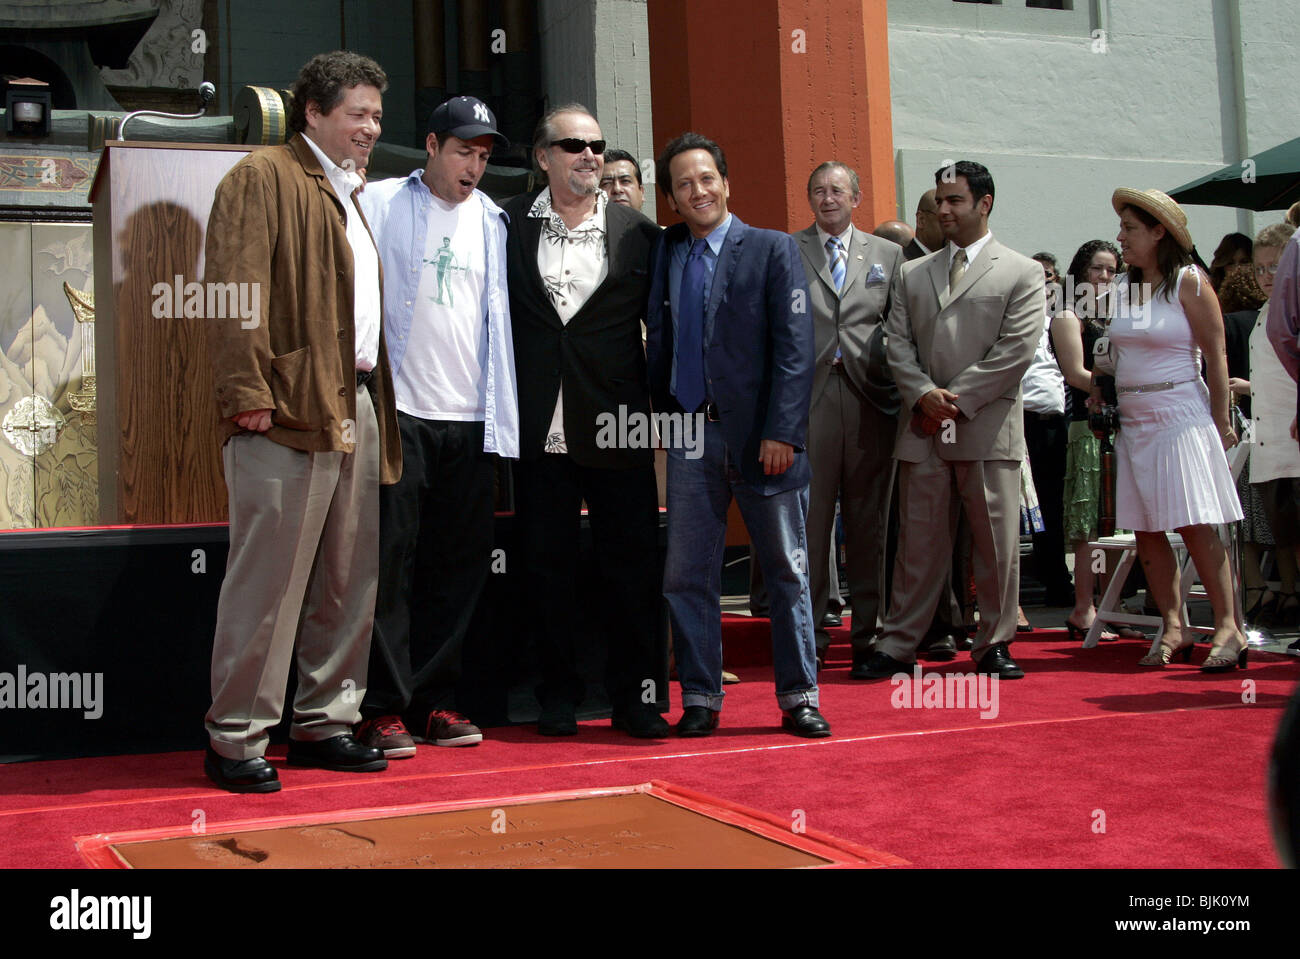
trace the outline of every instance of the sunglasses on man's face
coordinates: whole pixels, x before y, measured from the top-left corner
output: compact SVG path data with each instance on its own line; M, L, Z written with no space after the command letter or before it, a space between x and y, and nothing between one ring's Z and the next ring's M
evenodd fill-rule
M589 147L594 154L603 155L606 148L606 141L602 139L598 140L588 141L578 138L571 137L551 141L550 146L560 148L569 154L579 154Z

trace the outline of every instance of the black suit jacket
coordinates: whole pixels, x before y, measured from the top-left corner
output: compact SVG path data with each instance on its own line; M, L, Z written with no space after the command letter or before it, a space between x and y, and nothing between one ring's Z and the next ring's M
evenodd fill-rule
M652 464L652 449L601 448L597 445L598 417L604 412L618 419L621 405L629 414L649 415L649 395L641 330L649 287L649 259L660 228L640 213L611 202L606 208L608 275L566 326L551 304L536 264L543 220L527 214L538 193L513 198L504 208L508 215L507 272L520 408L520 458L528 461L542 456L559 389L563 382L563 424L569 456L581 466L607 468L627 468Z
M907 262L928 255L926 252L914 238L903 249L904 257Z

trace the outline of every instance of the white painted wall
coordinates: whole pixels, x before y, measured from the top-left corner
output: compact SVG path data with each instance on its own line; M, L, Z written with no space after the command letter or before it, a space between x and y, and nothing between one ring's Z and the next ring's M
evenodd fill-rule
M1108 199L1117 185L1170 190L1240 158L1237 143L1242 139L1249 155L1300 135L1300 87L1289 81L1300 45L1300 12L1286 0L1075 0L1073 11L1026 10L1020 0L1006 0L998 7L941 0L888 0L893 122L900 215L911 223L918 196L933 185L933 172L948 159L975 159L990 167L998 190L990 227L1005 243L1027 254L1046 249L1067 261L1079 244L1093 237L1113 238L1118 226ZM1186 206L1199 251L1207 260L1225 231L1251 232L1282 219L1284 211L1254 215L1220 207ZM1240 44L1233 44L1232 6L1238 7ZM1240 56L1241 90L1237 85L1234 51Z

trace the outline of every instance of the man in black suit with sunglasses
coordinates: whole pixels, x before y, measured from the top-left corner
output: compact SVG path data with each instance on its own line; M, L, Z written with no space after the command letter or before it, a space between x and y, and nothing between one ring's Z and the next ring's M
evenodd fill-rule
M525 601L538 627L538 651L543 681L537 692L541 708L538 730L542 735L573 735L584 688L576 668L580 507L586 503L598 566L608 585L601 591L619 610L608 636L607 684L615 727L641 738L666 736L669 729L654 704L666 691L666 649L660 640L661 572L657 546L658 498L649 430L611 429L610 424L649 425L649 395L641 330L648 290L648 260L660 228L630 207L611 203L599 186L605 145L598 123L582 105L570 104L552 110L539 122L534 139L534 161L547 187L508 202L507 271L519 393L521 457L516 470L517 540L523 552Z

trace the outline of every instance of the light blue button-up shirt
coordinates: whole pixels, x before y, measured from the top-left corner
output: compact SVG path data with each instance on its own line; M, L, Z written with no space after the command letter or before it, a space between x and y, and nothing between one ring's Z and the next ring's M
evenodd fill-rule
M400 369L408 342L426 246L428 211L433 198L418 168L405 178L395 178L369 183L358 198L374 235L384 269L384 301L383 320L391 369L394 379ZM505 254L507 214L484 193L475 190L483 208L486 289L483 296L488 330L488 356L480 391L485 413L484 451L515 459L519 456L518 395L505 266Z
M673 244L668 272L669 294L672 307L671 313L674 330L674 353L670 381L670 391L676 396L677 347L679 332L677 325L680 300L681 283L685 265L696 237L688 232L684 239ZM733 217L729 212L724 220L705 238L706 246L703 256L707 271L704 285L703 298L706 308L710 298L713 274L724 242ZM705 368L707 393L712 398L711 384L707 384L707 352L706 348ZM706 345L708 332L707 321L704 333Z

